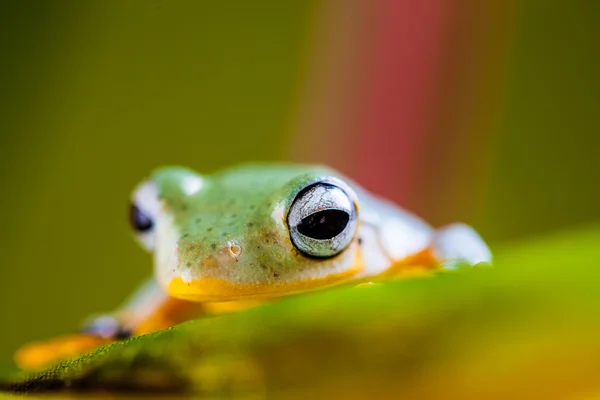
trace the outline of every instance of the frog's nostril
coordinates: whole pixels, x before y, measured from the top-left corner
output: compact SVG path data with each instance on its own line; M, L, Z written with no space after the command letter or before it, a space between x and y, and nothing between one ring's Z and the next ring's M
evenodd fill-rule
M231 257L237 258L241 255L242 250L241 246L232 241L228 241L227 244L227 248L228 252Z

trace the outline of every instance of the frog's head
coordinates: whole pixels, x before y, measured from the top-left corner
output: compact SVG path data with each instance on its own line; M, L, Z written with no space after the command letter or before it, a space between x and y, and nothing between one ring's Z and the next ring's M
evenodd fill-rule
M198 301L217 301L253 297L266 297L299 292L340 283L364 269L358 245L358 206L356 193L344 179L331 170L315 167L280 165L251 165L223 171L213 175L202 176L188 169L172 167L158 170L134 191L131 209L131 223L139 240L146 248L154 253L156 278L169 294L175 297Z

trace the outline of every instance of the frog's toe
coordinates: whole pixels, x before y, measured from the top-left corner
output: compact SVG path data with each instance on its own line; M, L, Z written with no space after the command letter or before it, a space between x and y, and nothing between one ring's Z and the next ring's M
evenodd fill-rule
M458 266L466 264L473 266L480 264L486 264L490 265L492 261L492 255L487 245L475 230L469 226L464 224L456 223L444 227L438 230L434 239L432 249L434 255L445 269L456 269Z
M128 338L132 336L132 331L124 326L119 319L111 315L102 315L93 318L85 324L80 330L81 333L87 334L101 338L108 339L119 340Z

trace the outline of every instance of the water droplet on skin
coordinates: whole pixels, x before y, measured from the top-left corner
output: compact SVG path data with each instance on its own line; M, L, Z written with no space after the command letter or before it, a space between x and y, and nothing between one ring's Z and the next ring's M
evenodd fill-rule
M228 241L227 244L227 248L228 252L231 257L238 258L242 252L242 248L234 242L232 241Z

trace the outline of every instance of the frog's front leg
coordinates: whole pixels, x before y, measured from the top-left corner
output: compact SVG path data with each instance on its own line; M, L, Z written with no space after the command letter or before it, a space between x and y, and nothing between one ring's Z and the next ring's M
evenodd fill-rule
M43 367L58 361L72 357L117 340L148 333L169 327L193 318L206 314L206 309L202 303L195 303L170 297L151 279L145 283L119 308L115 312L90 318L77 333L26 345L19 349L15 354L14 358L17 365L24 369L34 369Z
M79 331L93 336L115 340L140 335L167 328L185 321L205 314L205 308L203 303L199 303L176 299L170 296L151 278L144 283L122 306L112 313L96 316L87 320Z
M428 274L437 270L451 270L460 265L476 265L482 263L491 264L492 255L487 245L475 230L466 224L455 223L436 230L426 231L413 231L408 235L395 235L380 242L389 261L383 261L380 272L374 275L382 278L400 276ZM401 237L402 241L394 240ZM371 255L377 252L370 251Z

